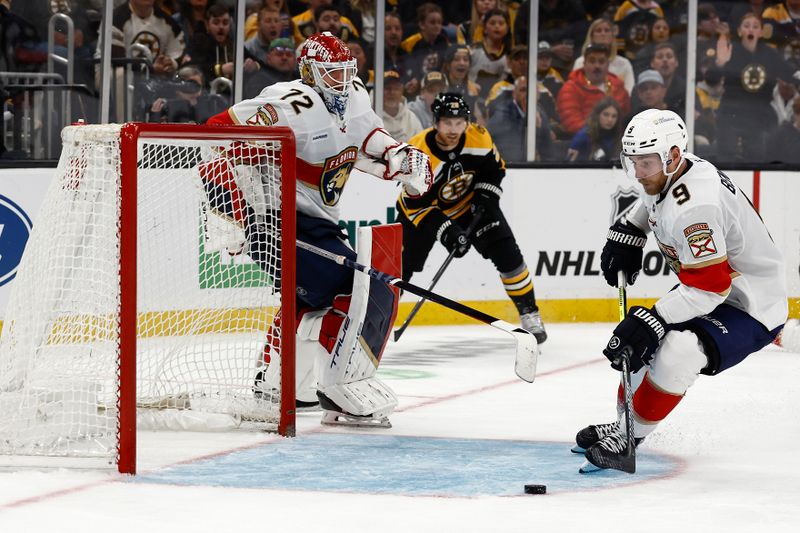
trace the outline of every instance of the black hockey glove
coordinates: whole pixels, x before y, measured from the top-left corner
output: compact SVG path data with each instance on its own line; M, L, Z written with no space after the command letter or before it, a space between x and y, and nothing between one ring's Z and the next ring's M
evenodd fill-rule
M615 329L612 336L603 352L610 361L613 369L621 370L622 355L626 350L629 355L629 368L632 373L637 371L650 362L654 354L665 334L665 324L655 310L639 306L633 306L625 318Z
M499 202L502 189L496 185L484 182L480 182L475 185L472 202L473 206L473 212L476 212L479 207L486 212L494 212L499 211Z
M610 286L616 287L618 283L617 272L622 270L625 274L628 285L633 285L642 267L643 255L643 248L646 244L647 236L633 224L621 221L617 221L609 230L606 243L601 253L601 268L604 278Z
M454 253L455 258L463 257L469 250L471 245L467 233L456 223L448 219L439 229L437 233L437 238L445 247L449 252Z

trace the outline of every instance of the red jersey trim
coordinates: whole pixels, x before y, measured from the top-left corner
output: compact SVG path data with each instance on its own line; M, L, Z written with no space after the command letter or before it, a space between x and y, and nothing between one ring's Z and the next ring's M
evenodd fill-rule
M650 375L648 372L644 379L633 395L633 407L636 417L644 422L650 424L659 422L665 418L677 405L684 396L665 391L659 388L656 384L651 381Z
M691 265L681 265L680 271L678 275L680 281L685 285L709 292L725 295L729 292L731 286L732 278L738 276L738 273L730 267L726 255L725 257L702 263Z
M209 118L206 123L208 125L234 125L239 124L232 112L230 108Z
M323 169L321 165L314 165L298 158L296 161L296 166L297 178L305 184L316 190L320 190L320 181Z

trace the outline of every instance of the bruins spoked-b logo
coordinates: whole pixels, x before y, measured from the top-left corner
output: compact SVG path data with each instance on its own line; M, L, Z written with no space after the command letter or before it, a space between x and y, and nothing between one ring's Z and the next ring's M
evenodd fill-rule
M342 191L348 179L357 157L358 151L358 147L352 146L346 148L337 155L327 159L324 163L322 173L320 180L320 195L325 205L329 206L333 206L337 204L341 196Z
M765 84L767 80L766 68L760 64L748 64L741 70L741 83L743 88L747 91L753 93L758 92Z
M150 50L154 58L161 54L161 45L159 37L155 34L149 31L142 31L132 38L132 43L145 45Z
M442 201L450 203L456 202L464 196L469 191L474 178L474 172L469 172L454 173L448 176L446 183L443 184L439 191L439 196Z
M31 220L21 207L5 196L0 195L0 287L15 277L19 263L28 240L32 226Z

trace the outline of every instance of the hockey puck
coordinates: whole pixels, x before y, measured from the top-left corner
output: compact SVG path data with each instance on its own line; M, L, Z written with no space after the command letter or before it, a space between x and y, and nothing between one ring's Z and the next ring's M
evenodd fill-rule
M532 484L526 484L524 487L525 494L546 494L546 485Z

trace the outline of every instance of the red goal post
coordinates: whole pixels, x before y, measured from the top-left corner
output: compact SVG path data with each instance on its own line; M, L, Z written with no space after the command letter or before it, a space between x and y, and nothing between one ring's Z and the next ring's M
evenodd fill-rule
M64 128L62 157L23 258L11 295L0 345L0 412L0 455L104 458L124 473L136 473L137 426L146 419L175 430L159 416L192 409L192 420L207 415L217 430L222 416L232 424L266 425L289 437L295 433L294 355L295 285L295 140L290 128L272 127L131 123L122 125L81 125ZM274 385L268 397L253 398L254 376L266 353L279 358L280 385ZM211 186L198 169L209 162L222 162L230 177ZM269 236L259 243L259 264L245 248L257 237L245 227L255 219ZM236 206L237 213L218 213L219 205Z

